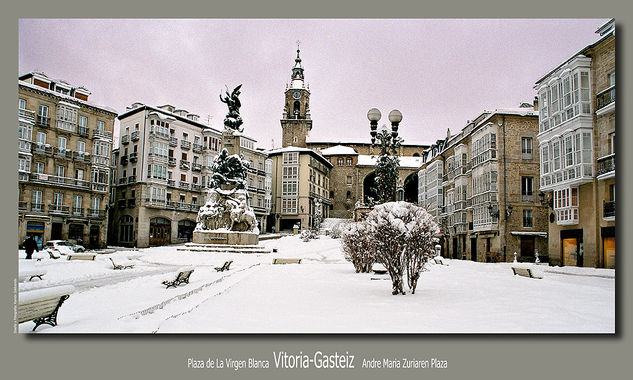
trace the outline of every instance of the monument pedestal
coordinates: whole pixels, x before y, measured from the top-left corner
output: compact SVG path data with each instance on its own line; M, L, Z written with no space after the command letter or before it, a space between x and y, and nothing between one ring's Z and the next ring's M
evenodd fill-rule
M230 245L257 245L259 242L259 235L251 232L229 231L194 231L193 236L193 243L198 244Z

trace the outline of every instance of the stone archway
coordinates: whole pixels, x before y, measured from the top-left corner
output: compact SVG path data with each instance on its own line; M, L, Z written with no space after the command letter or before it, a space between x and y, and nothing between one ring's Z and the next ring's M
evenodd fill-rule
M408 202L417 204L418 200L418 176L417 172L415 172L406 177L404 181L404 200Z
M376 176L375 172L371 172L364 178L363 183L363 203L366 204L373 203L369 201L369 198L372 198L374 203L378 201L378 196L375 190L375 182Z

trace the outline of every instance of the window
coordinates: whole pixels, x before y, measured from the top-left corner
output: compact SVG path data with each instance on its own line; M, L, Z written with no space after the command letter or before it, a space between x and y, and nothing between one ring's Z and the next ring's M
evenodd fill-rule
M33 209L36 209L41 211L42 207L42 191L40 190L34 190L32 194L32 202L34 206Z
M101 132L105 132L105 125L104 121L98 120L97 121L97 131Z
M83 180L84 176L84 170L82 169L76 169L76 179L79 180Z
M523 210L523 227L528 228L534 227L533 226L533 221L532 214L532 210Z
M79 116L79 127L81 128L79 132L82 133L82 132L87 133L88 124L88 120L86 116Z
M49 109L48 106L44 105L39 105L38 110L38 116L40 116L42 118L47 118L49 113Z
M58 147L60 151L65 151L67 148L67 141L66 137L60 136L58 138Z
M59 164L56 168L56 175L59 177L64 177L65 175L65 167L60 165Z
M346 161L346 166L352 166L353 160L352 162L352 158L347 158Z
M38 145L45 145L47 140L47 134L44 132L38 132L36 137L36 141Z
M81 212L83 197L80 195L75 195L74 201L73 204L73 213Z
M26 109L26 105L27 103L25 99L20 98L19 100L18 107L20 110L24 110Z
M44 162L38 161L34 163L36 164L35 165L34 169L35 173L44 174L45 172L45 166Z
M532 137L522 137L522 155L527 155L531 156L532 154Z
M79 108L71 104L59 102L57 110L57 127L61 129L73 132L75 131L75 126L77 122L77 109Z
M18 164L18 169L19 171L28 172L30 171L30 159L19 157Z
M610 133L608 137L608 153L610 154L614 154L615 152L615 132L611 133Z
M346 176L346 184L348 185L352 185L353 181L353 177L351 176Z
M54 193L53 204L56 208L58 210L60 209L63 203L63 193Z
M84 141L79 140L77 143L77 152L81 153L85 153L86 149L86 145Z
M553 192L554 209L557 215L557 224L561 225L564 224L577 224L579 215L578 204L578 188L575 187L559 189Z
M351 191L347 191L346 195L346 199L349 200L351 200Z
M299 162L299 153L297 152L290 152L288 153L283 153L283 159L282 163L285 164L298 164Z

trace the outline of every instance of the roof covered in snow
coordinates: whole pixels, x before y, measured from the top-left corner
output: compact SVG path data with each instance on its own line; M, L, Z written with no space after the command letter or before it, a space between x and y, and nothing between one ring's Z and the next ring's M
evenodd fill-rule
M311 149L299 147L288 146L288 147L277 149L267 151L269 157L270 157L288 152L297 152L302 153L309 154L318 159L323 163L330 168L334 167L327 159L317 152Z
M161 108L148 105L140 103L134 103L139 105L134 108L130 109L123 113L118 116L118 119L121 120L134 114L141 111L146 110L151 111L151 113L158 113L158 115L165 115L178 120L186 122L204 129L209 129L219 134L223 133L222 132L210 126L180 115Z
M99 109L116 115L118 112L114 108L107 106L100 105L74 97L70 95L63 94L40 86L23 81L18 81L19 86L23 86L49 94L73 103L78 103L87 106Z
M407 169L419 169L423 162L421 157L399 156L399 167ZM376 166L377 156L365 155L358 155L358 166Z
M340 145L336 145L336 146L329 148L328 148L321 150L321 154L324 156L339 155L358 155L358 154L353 148L346 146Z

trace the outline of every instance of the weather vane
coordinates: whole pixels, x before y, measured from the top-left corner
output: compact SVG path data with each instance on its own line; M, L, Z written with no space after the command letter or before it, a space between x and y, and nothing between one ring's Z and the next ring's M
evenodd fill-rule
M301 41L299 40L296 41L297 46L297 50L299 50L300 45Z

